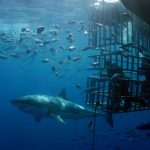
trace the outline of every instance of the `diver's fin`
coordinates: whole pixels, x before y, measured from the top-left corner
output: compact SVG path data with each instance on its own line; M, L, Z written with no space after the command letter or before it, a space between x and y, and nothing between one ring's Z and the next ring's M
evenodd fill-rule
M43 117L37 116L35 116L35 120L36 122L40 122L42 118Z
M113 117L112 116L112 112L105 112L103 113L99 113L93 114L93 119L94 117L99 116L103 116L107 123L112 127L114 126ZM96 115L97 116L95 116L95 115Z
M104 117L108 124L113 128L114 127L114 123L113 119L112 114L111 112L107 112L105 116Z
M113 113L117 111L119 107L120 103L121 102L117 102L113 107L112 106L111 113Z
M68 100L67 93L66 89L64 88L63 88L58 95L60 97L66 100Z
M110 112L106 112L106 115L104 116L106 121L107 121L108 124L112 127L114 127L114 123L112 115L115 111L116 112L119 106L119 102L117 103L113 106L113 107Z
M66 124L66 122L64 122L64 120L60 117L61 116L56 114L52 114L50 115L58 121L64 124Z

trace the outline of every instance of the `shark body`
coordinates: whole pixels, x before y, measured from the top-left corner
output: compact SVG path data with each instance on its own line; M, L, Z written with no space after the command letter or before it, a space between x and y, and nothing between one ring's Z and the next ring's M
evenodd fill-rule
M42 118L47 117L54 118L60 122L65 124L64 118L65 119L80 119L88 117L92 117L94 115L94 111L91 110L84 107L80 105L66 100L61 97L44 95L28 95L12 100L11 99L12 104L16 105L20 110L26 113L30 114L34 116L36 121L39 122ZM110 117L105 113L103 113L97 112L96 115L99 116L104 116L108 122L112 122L112 118Z

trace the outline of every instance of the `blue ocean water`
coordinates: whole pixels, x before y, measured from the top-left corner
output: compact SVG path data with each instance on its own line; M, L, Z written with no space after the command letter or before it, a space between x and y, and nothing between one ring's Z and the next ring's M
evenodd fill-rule
M0 51L8 57L6 60L0 58L0 139L0 150L61 150L78 150L91 150L92 148L93 133L88 130L89 118L80 120L66 120L67 124L62 124L51 118L43 118L38 124L31 115L22 112L10 103L11 99L25 95L34 94L43 94L57 96L60 91L65 87L67 91L69 100L78 104L85 105L85 92L82 91L86 88L87 76L95 73L87 71L91 60L87 57L95 52L81 52L80 49L86 47L88 42L88 37L85 35L78 32L79 25L66 25L65 21L72 20L85 21L85 31L88 30L88 21L90 17L91 5L94 1L86 0L37 0L0 0L0 33L8 33L13 32L14 38L13 42L4 42L0 41ZM113 129L108 125L103 117L97 118L96 125L95 150L150 150L150 137L145 135L150 134L150 131L137 131L136 128L140 123L146 123L150 121L149 111L141 112L114 115L114 120L115 124ZM40 25L45 26L47 33L53 24L60 24L59 34L58 32L59 45L68 46L68 42L66 39L66 33L63 31L70 30L74 34L76 50L72 52L59 49L57 44L54 43L50 48L56 48L58 52L54 53L49 51L49 47L37 46L29 37L22 45L15 43L15 41L19 40L19 34L22 28L28 28L34 31ZM40 51L34 58L30 57L25 54L17 58L10 57L9 55L16 52L24 52L25 50L24 45L28 45L29 48ZM51 67L55 66L59 67L59 61L64 60L69 56L75 57L80 57L81 60L77 61L72 61L62 64L60 73L56 76ZM50 63L44 63L40 61L45 58L50 58ZM79 83L82 88L76 88ZM43 39L43 36L36 37Z

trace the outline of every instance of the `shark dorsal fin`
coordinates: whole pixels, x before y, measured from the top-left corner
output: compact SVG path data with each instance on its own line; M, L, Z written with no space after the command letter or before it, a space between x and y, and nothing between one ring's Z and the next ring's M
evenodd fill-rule
M67 93L66 89L64 88L63 88L58 95L58 97L60 97L66 100L68 100Z

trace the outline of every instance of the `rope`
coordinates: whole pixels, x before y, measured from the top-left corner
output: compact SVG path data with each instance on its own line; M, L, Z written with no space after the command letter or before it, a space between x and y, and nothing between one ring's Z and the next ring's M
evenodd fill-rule
M95 140L96 126L96 112L97 106L95 106L95 109L93 117L94 120L93 125L93 132L92 145L92 150L95 150Z

